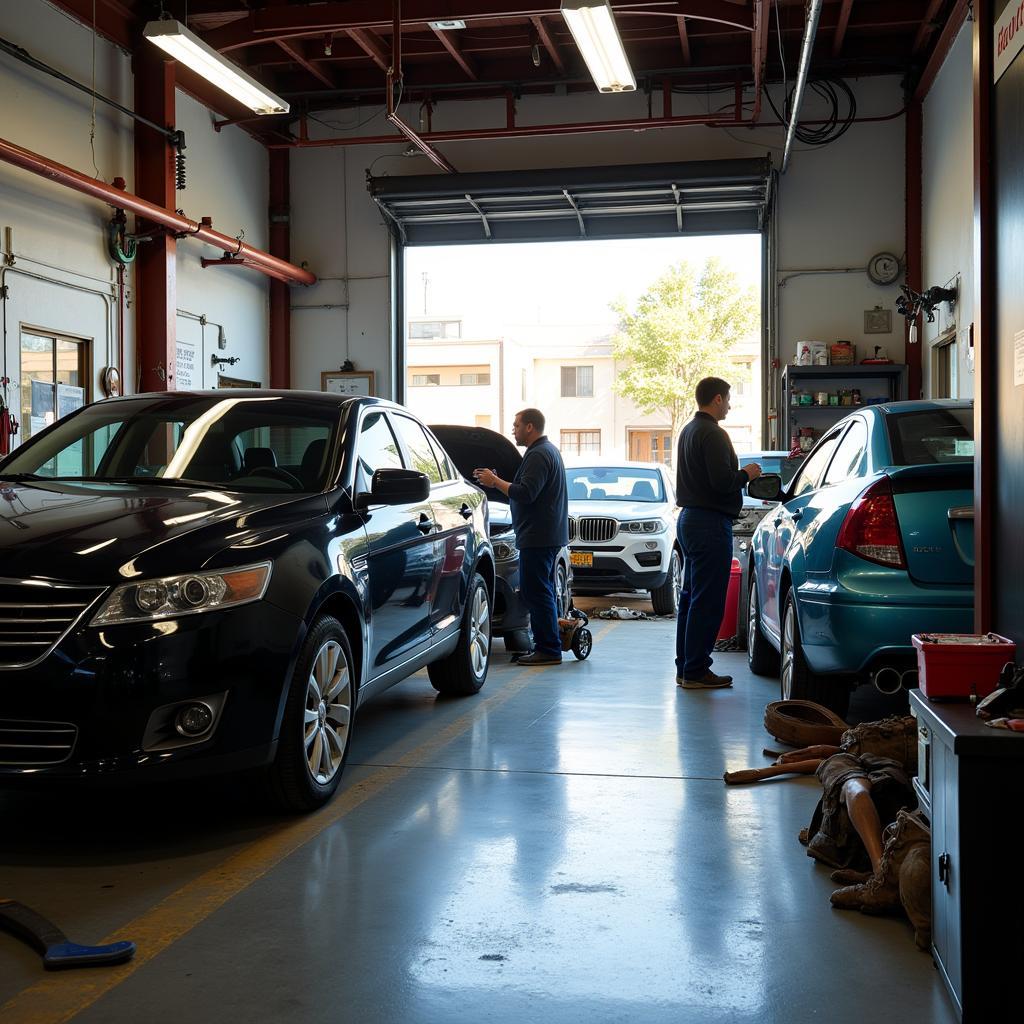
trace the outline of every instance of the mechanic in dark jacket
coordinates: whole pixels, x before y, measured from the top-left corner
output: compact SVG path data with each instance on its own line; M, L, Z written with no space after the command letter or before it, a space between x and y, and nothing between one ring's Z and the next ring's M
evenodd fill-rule
M711 655L724 613L732 560L733 542L733 520L739 516L742 505L742 488L762 474L760 466L754 462L740 469L729 435L719 424L730 410L730 385L722 379L711 377L700 380L696 389L697 412L680 433L677 449L677 505L682 508L677 520L677 536L684 559L683 581L678 610L676 644L677 684L686 689L711 689L731 686L732 677L711 672Z
M534 651L517 659L521 665L542 665L559 664L562 658L556 595L555 567L559 550L568 543L568 514L565 472L559 449L544 435L545 416L538 410L530 408L516 413L512 429L516 444L527 449L513 482L498 478L493 469L476 469L473 476L481 486L497 488L509 497L512 521L520 554L520 593L529 612L534 640Z

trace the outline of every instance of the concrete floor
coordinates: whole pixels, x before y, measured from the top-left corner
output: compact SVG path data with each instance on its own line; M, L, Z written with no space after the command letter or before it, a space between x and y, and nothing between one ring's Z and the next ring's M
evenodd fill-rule
M674 686L672 622L595 622L592 658L553 669L518 670L498 649L486 687L476 699L439 700L422 674L399 685L361 710L343 788L328 808L309 818L280 820L267 814L255 794L225 782L117 795L0 795L0 893L36 906L80 942L134 938L140 953L128 967L45 975L36 956L18 941L0 934L0 1019L6 1024L268 1021L313 1024L433 1024L528 1021L741 1024L857 1023L881 1015L909 1024L955 1020L929 956L916 951L908 923L831 910L829 875L806 856L795 835L808 822L820 789L814 779L780 780L753 787L724 787L722 770L767 763L761 717L778 684L748 675L743 654L718 655L715 667L737 676L733 690L685 693Z

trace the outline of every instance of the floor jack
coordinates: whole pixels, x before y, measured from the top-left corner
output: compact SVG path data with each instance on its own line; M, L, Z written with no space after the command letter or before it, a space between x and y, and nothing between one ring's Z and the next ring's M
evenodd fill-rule
M0 929L8 931L26 942L42 954L44 967L51 970L120 964L131 959L136 951L135 942L121 941L105 945L92 946L82 945L69 941L66 936L55 924L23 904L10 899L0 898Z

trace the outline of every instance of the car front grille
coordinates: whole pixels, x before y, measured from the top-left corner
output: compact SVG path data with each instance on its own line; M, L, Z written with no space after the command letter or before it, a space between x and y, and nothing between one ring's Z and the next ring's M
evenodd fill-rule
M91 588L50 584L36 585L18 581L0 579L0 670L30 667L45 658L76 623L101 592L101 588Z
M577 520L571 516L568 519L568 531L569 543L571 543L577 539Z
M618 532L619 524L616 519L605 517L581 517L578 521L578 539L586 543L602 543L612 539Z
M72 724L66 723L7 720L0 719L0 765L39 766L58 764L64 762L70 757L77 738L77 727Z

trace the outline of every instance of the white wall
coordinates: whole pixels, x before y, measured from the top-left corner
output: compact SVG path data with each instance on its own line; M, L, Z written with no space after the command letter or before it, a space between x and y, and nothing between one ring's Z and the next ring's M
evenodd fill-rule
M973 175L972 24L966 22L925 100L923 126L923 287L955 285L959 278L959 299L952 312L945 303L936 312L936 323L922 325L922 365L925 396L930 394L932 343L943 331L955 326L957 334L957 377L954 395L971 398L974 393L973 361L969 343L970 327L973 317Z
M117 361L114 267L106 251L105 226L112 212L106 205L0 162L0 236L6 264L3 283L10 287L7 309L6 374L18 382L20 323L92 339L93 353L92 398L100 397L99 370ZM108 182L119 176L134 190L133 121L104 104L96 103L95 168L90 140L91 98L2 54L0 58L0 94L4 99L0 138ZM176 126L186 131L189 187L176 200L190 217L212 216L216 228L232 236L244 229L246 242L266 248L268 159L265 149L236 127L215 134L210 112L179 91L176 100ZM224 326L229 345L221 355L239 355L243 360L227 373L268 384L268 284L264 276L234 269L201 269L200 258L221 256L217 251L184 238L177 247L177 305ZM0 35L28 50L33 56L86 85L92 83L93 35L87 28L42 0L0 3ZM128 107L133 106L133 83L128 55L98 37L95 41L96 91ZM217 327L203 328L195 321L179 317L179 338L199 345L205 333L205 367L195 386L217 382L208 357L216 348ZM124 387L133 391L135 352L134 308L127 309ZM11 388L11 405L18 406L18 388ZM133 273L126 277L131 301ZM9 227L13 253L6 252Z
M317 385L320 370L338 365L347 352L358 367L377 371L381 394L388 394L388 237L382 218L366 192L365 174L430 174L435 169L424 157L403 158L404 141L392 145L296 150L292 162L293 259L307 260L318 275L350 278L349 309L293 314L293 379L296 387ZM865 267L871 254L885 250L902 253L904 230L904 121L899 119L856 125L834 145L813 149L798 146L780 186L779 268L783 270ZM782 128L728 130L690 127L636 132L455 143L439 146L460 171L622 164L759 156L770 153L777 166L781 160ZM863 273L835 275L809 275L791 279L780 292L780 339L783 359L791 358L798 339L852 339L864 351L863 311L878 305L893 309L898 288L874 286ZM646 96L634 94L615 96L563 96L525 97L517 104L519 125L646 116ZM503 126L505 118L504 100L460 102L442 101L434 111L433 128ZM898 79L882 78L855 83L859 116L880 116L900 111L903 101ZM343 302L346 294L343 282L323 281L295 301ZM877 337L895 360L903 357L902 330L894 312L894 334ZM342 126L369 118L372 112L364 109L323 116ZM676 113L705 111L705 98L674 97ZM378 116L346 134L387 134L386 126ZM314 138L347 133L311 124ZM722 94L710 98L712 107L728 102L731 96ZM401 113L416 125L418 113L412 106ZM821 110L809 101L806 116Z

